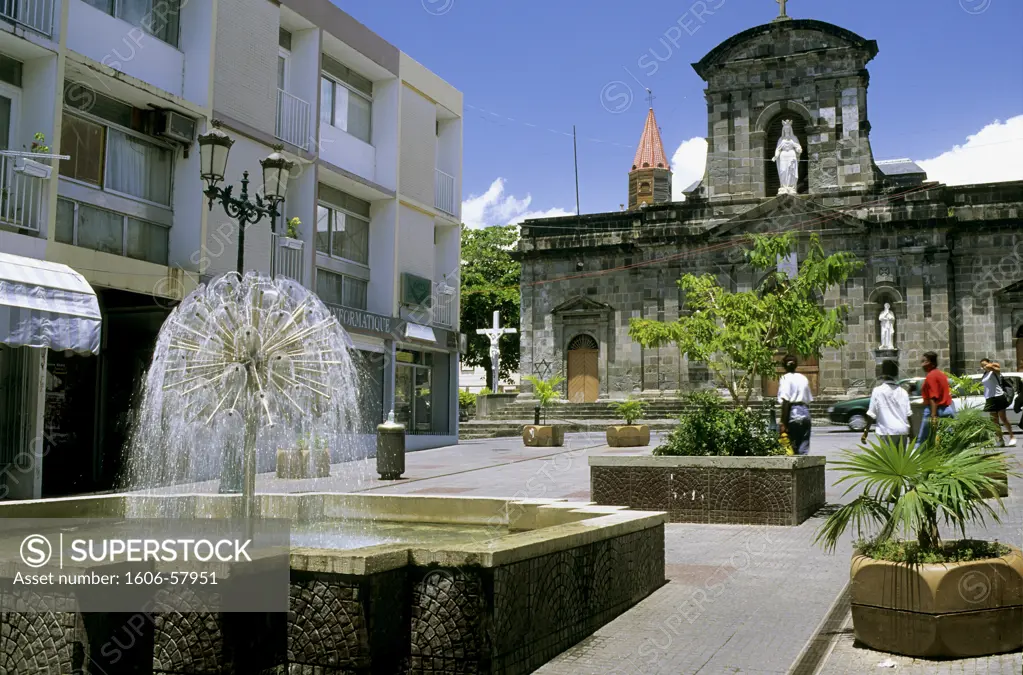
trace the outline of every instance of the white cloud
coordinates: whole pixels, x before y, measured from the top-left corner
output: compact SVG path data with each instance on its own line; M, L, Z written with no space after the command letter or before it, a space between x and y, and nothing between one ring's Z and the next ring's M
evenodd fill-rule
M672 182L672 201L684 201L683 190L687 188L693 183L703 178L706 166L708 145L705 138L695 137L682 142L676 150L671 159L671 165L673 173Z
M1018 115L1003 122L997 120L983 128L975 134L968 136L965 145L958 145L934 158L917 162L927 173L928 180L954 185L1023 180L1023 115Z
M533 198L528 194L519 200L512 194L505 194L505 179L497 178L484 194L471 196L462 203L462 220L469 227L475 229L498 225L517 224L527 219L574 215L574 211L570 211L557 207L542 211L528 210Z

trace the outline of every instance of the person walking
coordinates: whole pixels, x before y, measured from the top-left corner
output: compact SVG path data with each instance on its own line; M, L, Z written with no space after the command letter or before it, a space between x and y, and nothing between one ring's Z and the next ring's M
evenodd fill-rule
M1007 417L1006 411L1012 403L1009 399L1009 393L1011 389L1004 380L1000 371L1000 364L987 359L981 359L980 364L984 372L982 379L985 401L984 411L990 413L991 418L998 427L999 439L999 445L1006 446L1002 432L1001 426L1005 427L1009 435L1008 446L1016 446L1016 441L1012 427Z
M783 360L784 373L779 382L778 401L781 406L781 419L779 429L780 433L787 435L795 453L801 455L809 454L812 423L809 406L813 399L808 379L803 375L796 372L797 362L795 356L786 356Z
M941 417L949 418L954 416L951 393L947 375L938 368L938 357L935 352L930 351L923 354L921 365L926 374L921 390L924 406L923 415L916 443L914 447L918 448L931 439L932 431L930 422L932 418Z
M908 392L896 382L898 375L898 363L889 359L882 362L880 383L872 390L867 416L867 422L860 441L866 444L872 421L876 421L877 427L876 433L878 441L898 444L902 448L908 440L910 429L911 406Z

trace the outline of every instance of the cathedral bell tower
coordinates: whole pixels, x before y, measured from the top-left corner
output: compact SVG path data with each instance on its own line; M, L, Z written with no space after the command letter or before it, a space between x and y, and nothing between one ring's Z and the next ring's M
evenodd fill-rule
M629 210L639 209L643 204L650 205L669 202L672 200L672 175L669 161L666 156L652 106L649 110L635 158L629 176Z

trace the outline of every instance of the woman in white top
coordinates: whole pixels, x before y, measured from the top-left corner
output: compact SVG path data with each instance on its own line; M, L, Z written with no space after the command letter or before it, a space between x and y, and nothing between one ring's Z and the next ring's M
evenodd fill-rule
M812 423L808 405L814 400L808 380L804 375L796 372L797 364L795 357L787 355L782 362L786 372L779 380L778 401L781 405L781 413L780 432L788 435L789 439L796 454L804 455L809 454L810 439Z
M1009 434L1008 446L1014 446L1016 442L1011 425L1008 420L1006 411L1012 403L1007 397L1000 371L1000 365L987 359L982 359L980 364L984 371L982 382L984 387L985 405L984 410L990 413L992 419L996 425L1003 424ZM1004 437L999 426L999 444L1005 445Z

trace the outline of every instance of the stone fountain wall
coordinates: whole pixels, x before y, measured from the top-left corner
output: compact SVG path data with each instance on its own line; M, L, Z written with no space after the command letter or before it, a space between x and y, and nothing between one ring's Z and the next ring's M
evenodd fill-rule
M0 673L97 673L284 675L414 674L529 673L614 618L664 584L664 524L494 567L424 567L409 565L373 574L340 574L292 570L289 615L158 612L133 615L79 614L73 597L53 599L50 614L23 614L16 611L26 599L6 580L0 583Z

